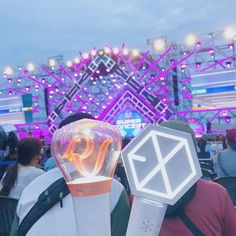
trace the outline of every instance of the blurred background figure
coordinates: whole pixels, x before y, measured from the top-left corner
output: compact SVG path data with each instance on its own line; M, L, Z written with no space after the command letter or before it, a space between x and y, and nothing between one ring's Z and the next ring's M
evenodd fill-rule
M39 139L33 138L25 138L20 140L17 146L17 158L15 164L9 165L4 175L1 180L0 185L0 195L8 196L14 198L19 199L24 188L33 180L40 175L44 173L44 171L36 167L42 159L43 152L42 154L42 144Z
M198 152L197 153L199 159L210 159L210 152L208 151L206 151L207 141L205 138L202 137L198 139L197 144L198 147L200 151Z
M210 121L207 119L206 127L207 129L207 133L211 133L211 125L212 125Z
M236 176L236 129L229 129L231 130L226 130L226 141L228 145L228 147L221 152L219 152L217 157L215 160L215 170L217 174L218 177L232 176Z

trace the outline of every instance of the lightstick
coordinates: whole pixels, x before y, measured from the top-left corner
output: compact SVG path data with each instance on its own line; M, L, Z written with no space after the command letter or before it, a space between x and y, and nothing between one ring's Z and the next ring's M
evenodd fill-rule
M150 124L130 143L126 147L122 152L122 157L131 190L134 196L133 203L126 236L131 236L135 235L142 236L155 236L159 234L168 203L173 206L183 195L201 176L201 172L195 148L190 134L167 128Z
M104 122L87 119L83 119L64 126L55 132L52 139L52 151L57 163L63 174L72 196L77 226L78 235L81 236L85 235L88 236L111 236L110 221L110 216L109 193L113 176L120 153L121 147L121 136L119 131L116 127Z

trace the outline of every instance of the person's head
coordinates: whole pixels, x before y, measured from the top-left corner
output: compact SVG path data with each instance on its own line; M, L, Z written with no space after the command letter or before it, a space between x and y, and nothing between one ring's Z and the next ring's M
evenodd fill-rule
M71 115L70 115L61 121L61 122L58 127L59 129L66 125L82 119L96 119L93 116L87 113L76 113Z
M18 142L17 147L17 160L15 164L8 166L6 173L2 181L2 188L0 192L0 195L8 196L16 181L18 174L18 164L20 164L26 166L35 166L41 161L42 155L42 144L39 139L27 137L27 138L22 139Z
M196 184L194 184L176 203L172 206L169 205L166 212L166 217L175 217L178 213L179 211L183 209L185 205L189 203L194 196L196 189ZM164 127L180 131L191 134L196 149L196 140L194 132L189 125L181 121L173 120L171 121L169 121L161 123L160 125Z
M61 122L58 127L59 129L63 127L64 126L77 121L84 119L94 119L92 120L96 119L91 115L87 113L74 113L76 114L72 114L67 117L61 121ZM46 169L49 170L56 167L56 163L54 162L55 163L50 163L50 168Z
M16 151L16 147L18 142L18 138L17 134L13 131L12 131L8 133L7 140L7 144L9 148L9 154L10 156L14 154Z
M226 137L228 145L233 149L236 150L236 129L229 129L231 130L226 130Z
M193 143L194 141L194 144L196 149L197 145L195 134L191 127L188 124L181 121L176 120L172 120L170 121L164 122L160 124L161 126L176 130L181 131L187 133L189 133L192 137Z
M17 145L17 162L25 166L30 165L36 166L42 158L43 154L42 146L42 142L39 139L31 137L32 138L28 137L20 140Z
M5 151L7 146L7 136L4 130L2 129L0 129L0 150L1 150Z
M207 150L206 149L207 142L205 138L201 137L197 142L197 146L199 147L201 153L203 153Z
M220 140L222 143L223 150L227 148L226 137L226 136L222 134L220 138Z

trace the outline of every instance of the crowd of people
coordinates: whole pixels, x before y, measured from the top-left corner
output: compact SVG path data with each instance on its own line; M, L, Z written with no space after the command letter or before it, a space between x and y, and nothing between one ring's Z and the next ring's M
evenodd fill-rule
M56 202L38 217L34 216L34 220L27 220L31 217L33 208L37 208L41 197L54 183L63 179L62 174L50 152L50 148L45 148L45 144L38 138L31 136L18 140L16 132L11 132L7 134L0 130L0 163L14 162L12 164L0 166L1 175L0 188L0 195L18 199L18 205L15 218L11 232L11 236L32 235L53 235L57 236L64 235L76 236L77 234L71 194L67 190L62 198L58 196L58 202ZM219 235L236 236L236 214L232 200L226 189L220 185L213 182L209 179L205 180L203 175L202 179L198 180L174 206L168 206L166 214L160 232L160 236L193 235ZM221 135L216 140L212 141L212 135L203 137L196 139L193 131L186 123L179 121L169 121L161 124L162 126L177 130L191 134L193 140L196 145L196 151L201 167L212 171L212 179L221 177L232 176L236 176L236 129L227 130L225 136ZM111 231L113 236L121 236L125 235L129 219L130 210L132 206L132 196L122 163L119 161L112 183L110 193ZM83 113L79 113L68 116L60 123L59 128L81 119L95 119L89 114ZM125 138L123 141L123 148L130 140ZM215 147L214 151L211 146Z

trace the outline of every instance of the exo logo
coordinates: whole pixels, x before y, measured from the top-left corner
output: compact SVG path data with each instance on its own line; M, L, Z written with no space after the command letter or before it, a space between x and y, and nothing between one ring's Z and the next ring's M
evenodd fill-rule
M186 133L159 126L152 125L148 125L140 135L132 142L128 145L122 153L123 160L127 173L131 190L134 195L139 196L157 201L168 204L173 204L201 177L201 172L191 135Z

